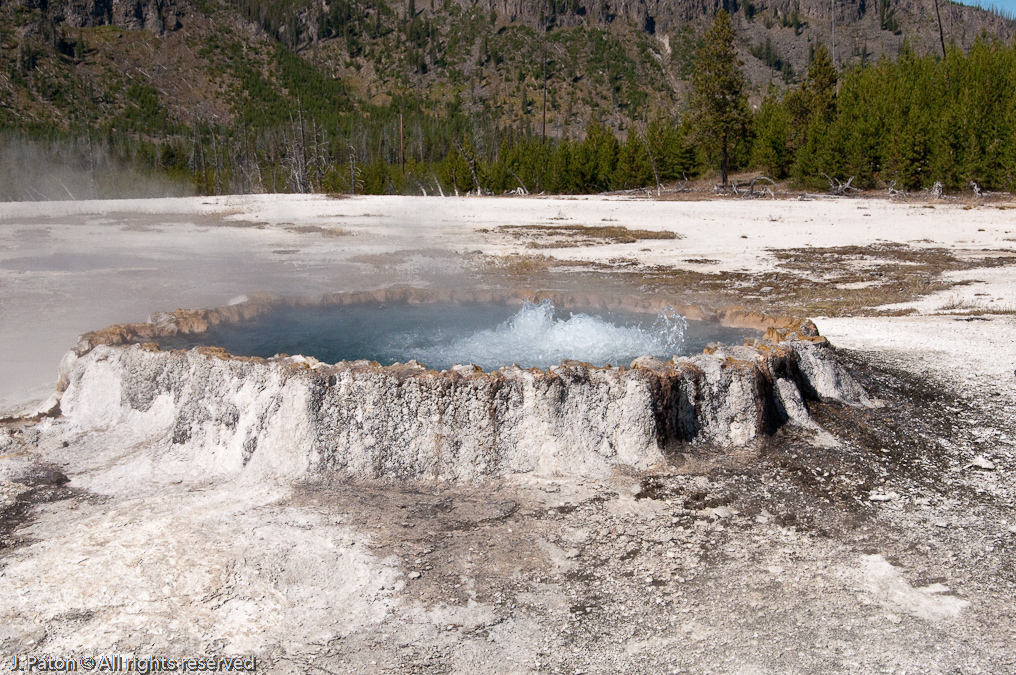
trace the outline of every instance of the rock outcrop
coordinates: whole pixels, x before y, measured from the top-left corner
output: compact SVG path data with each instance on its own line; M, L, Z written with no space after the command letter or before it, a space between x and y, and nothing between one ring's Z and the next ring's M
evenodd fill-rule
M512 367L488 373L469 365L436 372L414 362L387 367L364 361L329 365L301 356L266 359L235 357L213 347L161 352L156 344L127 344L123 336L139 331L118 329L94 334L66 356L61 368L60 411L71 424L85 430L128 424L142 431L168 455L207 471L231 473L252 470L293 477L326 470L358 478L431 478L463 480L530 472L546 475L597 475L622 465L644 470L666 461L670 453L685 443L724 448L749 444L788 423L811 427L808 400L827 399L860 406L871 404L863 390L837 361L833 349L810 322L796 322L796 328L773 328L754 345L711 348L701 355L664 360L639 358L628 368L599 368L571 361L545 371ZM181 325L160 317L164 331Z
M45 10L54 24L65 23L72 27L91 27L111 25L127 30L139 30L146 29L156 34L161 34L168 30L175 30L178 26L180 13L174 0L21 0L22 5L31 8Z

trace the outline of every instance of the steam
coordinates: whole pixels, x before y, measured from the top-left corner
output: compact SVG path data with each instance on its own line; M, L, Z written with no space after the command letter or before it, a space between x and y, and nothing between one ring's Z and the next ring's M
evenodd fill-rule
M514 363L524 367L545 368L559 364L566 359L588 362L594 365L625 364L640 356L649 355L668 358L682 351L687 321L674 311L661 312L651 326L644 328L638 325L616 325L599 317L583 313L572 314L566 319L555 319L553 306L548 299L536 304L527 300L521 310L509 320L493 329L483 330L442 345L406 349L409 356L433 368L446 368L454 364L475 364L487 370Z
M173 181L142 165L140 161L128 163L117 160L104 141L72 140L33 141L7 134L0 134L0 201L51 201L189 196L195 191L186 181Z

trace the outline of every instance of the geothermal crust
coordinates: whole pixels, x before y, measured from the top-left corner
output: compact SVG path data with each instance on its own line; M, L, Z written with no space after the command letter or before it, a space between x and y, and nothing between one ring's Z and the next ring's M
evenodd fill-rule
M723 448L751 443L787 423L817 429L808 412L808 400L834 400L853 405L872 405L864 391L837 361L833 349L812 323L755 316L755 323L770 329L751 346L713 347L699 355L666 361L643 356L627 367L599 368L571 361L545 371L510 367L487 373L475 366L456 366L440 373L413 362L386 367L364 361L325 364L304 356L264 358L235 357L216 347L161 352L156 344L133 341L229 319L209 311L156 316L149 324L114 327L85 337L63 360L55 408L81 431L129 424L169 457L211 473L234 474L249 470L289 478L327 470L356 478L433 478L465 480L532 472L543 475L598 475L622 464L642 471L661 463L684 443ZM220 311L246 317L261 310L242 305ZM748 313L728 311L728 321L748 322Z

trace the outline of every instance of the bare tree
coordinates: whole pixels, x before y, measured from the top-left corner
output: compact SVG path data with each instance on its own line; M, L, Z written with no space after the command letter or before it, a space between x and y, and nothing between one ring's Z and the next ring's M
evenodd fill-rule
M510 169L508 169L509 173L514 177L521 187L522 193L524 195L528 195L530 194L528 189L520 178Z
M434 173L432 171L431 175L438 192L441 197L446 197L441 186L440 182Z
M356 165L356 153L354 147L350 144L348 146L350 171L350 194L355 195L356 193L357 178L358 174L358 169Z
M934 0L935 11L937 19L940 36L940 41L942 52L943 58L947 57L946 56L946 49L944 39L944 34L942 21L939 6L939 0Z
M777 183L773 180L763 175L759 175L752 179L748 184L748 190L739 192L736 184L732 186L734 194L744 199L755 199L764 197L767 195L775 199L775 195L769 186L763 186L761 190L756 193L755 186L760 181L767 181L771 186Z
M895 179L887 184L887 192L889 197L899 196L905 197L909 194L905 190L901 190L896 188L897 182Z
M824 173L820 174L830 182L829 194L833 195L842 196L851 191L857 192L861 191L857 188L852 187L852 182L855 176L851 176L845 183Z
M466 161L469 167L473 182L476 185L477 193L481 195L485 193L479 181L475 166L475 160L471 155L467 154L461 144L456 139L454 142L456 148Z
M646 149L647 154L649 158L653 173L657 192L657 196L660 196L662 187L657 167L657 163L653 154L645 128L644 128L638 132L638 133Z

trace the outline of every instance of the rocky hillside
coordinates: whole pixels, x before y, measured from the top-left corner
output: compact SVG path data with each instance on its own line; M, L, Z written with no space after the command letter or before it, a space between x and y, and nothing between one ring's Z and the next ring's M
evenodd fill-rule
M19 4L22 8L40 10L45 14L48 21L54 24L64 24L77 28L112 25L129 30L147 29L157 34L161 34L167 30L174 30L179 27L178 15L174 0L98 0L71 0L51 3L46 0L25 0Z
M757 0L753 2L689 0L337 0L327 3L316 0L0 0L0 123L7 127L86 125L103 129L132 129L151 136L192 133L195 122L265 128L287 122L294 109L317 106L317 120L339 112L413 110L434 117L466 113L524 133L542 131L545 78L547 135L578 135L592 113L619 130L655 109L672 110L680 106L694 51L713 13L722 6L731 12L756 100L771 83L781 87L800 79L818 43L830 45L840 68L899 54L905 42L919 54L941 50L940 41L968 48L982 32L1010 40L1015 23L988 12L947 2L941 2L942 37L932 4L924 0Z

